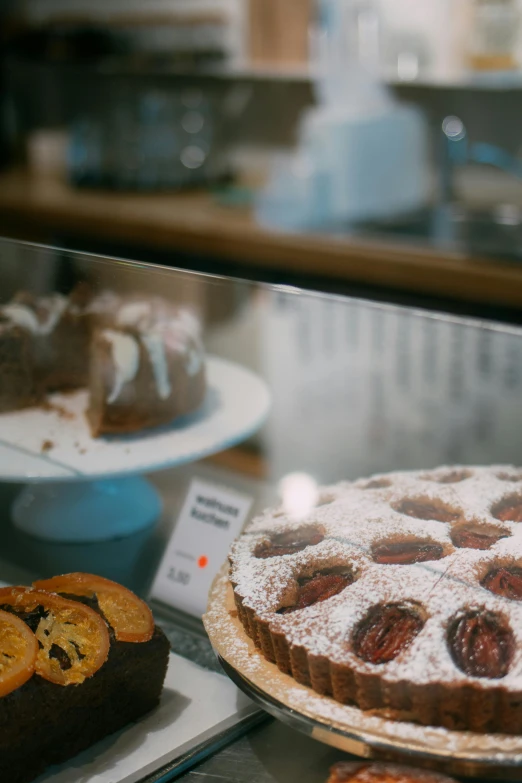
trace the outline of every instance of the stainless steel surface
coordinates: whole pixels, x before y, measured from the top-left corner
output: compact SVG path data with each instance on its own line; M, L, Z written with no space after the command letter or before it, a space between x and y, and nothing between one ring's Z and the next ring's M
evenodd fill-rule
M329 767L338 761L348 759L346 755L295 731L279 722L271 720L270 722L253 730L247 735L230 745L189 772L180 779L187 783L216 783L221 780L233 783L326 783Z
M265 722L266 718L263 714L257 713L241 720L238 724L217 734L174 760L169 764L145 777L138 783L164 783L180 776L183 772L204 759L211 754L227 746L230 742L261 723Z

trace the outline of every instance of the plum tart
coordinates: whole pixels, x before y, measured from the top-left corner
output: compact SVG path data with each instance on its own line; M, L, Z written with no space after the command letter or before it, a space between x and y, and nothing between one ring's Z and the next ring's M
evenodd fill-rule
M300 683L325 696L387 718L457 730L522 734L522 471L510 466L484 467L445 467L427 472L397 472L322 488L318 504L298 523L286 515L283 508L270 510L254 520L232 547L230 555L230 580L240 621L266 659Z

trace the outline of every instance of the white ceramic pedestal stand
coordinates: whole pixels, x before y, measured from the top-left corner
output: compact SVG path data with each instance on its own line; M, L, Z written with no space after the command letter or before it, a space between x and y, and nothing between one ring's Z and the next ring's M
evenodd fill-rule
M92 439L84 415L87 403L87 393L83 391L68 395L53 395L50 406L0 415L0 481L27 484L12 506L14 525L25 533L47 540L66 542L103 541L133 534L153 524L161 513L161 500L155 488L141 475L197 460L233 446L250 436L262 425L270 407L270 394L264 381L243 367L215 357L209 357L207 364L208 391L204 404L198 412L167 427L142 432L129 436Z

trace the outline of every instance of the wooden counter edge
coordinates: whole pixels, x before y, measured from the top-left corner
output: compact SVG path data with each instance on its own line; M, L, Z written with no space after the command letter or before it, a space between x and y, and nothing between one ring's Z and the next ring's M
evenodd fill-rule
M248 214L215 204L207 193L179 195L136 195L75 190L55 177L34 177L22 171L0 174L0 221L4 227L26 221L30 234L74 234L165 249L185 251L233 261L245 267L284 270L357 284L371 285L477 302L515 307L522 306L522 265L491 259L470 258L463 254L399 243L390 244L383 242L315 234L288 234L269 231L257 225Z

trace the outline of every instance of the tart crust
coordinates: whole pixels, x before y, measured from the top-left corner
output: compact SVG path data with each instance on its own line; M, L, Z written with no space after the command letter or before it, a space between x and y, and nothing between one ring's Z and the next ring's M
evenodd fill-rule
M237 615L232 588L228 578L228 564L224 564L214 581L210 592L207 612L203 617L204 625L214 649L227 664L241 676L241 681L249 686L247 692L254 696L264 694L268 711L295 726L297 721L313 738L356 756L405 764L411 763L413 756L417 766L436 769L450 775L479 777L486 779L518 780L522 750L521 736L466 732L393 720L337 702L297 683L291 676L281 673L275 665L268 662L245 631Z

